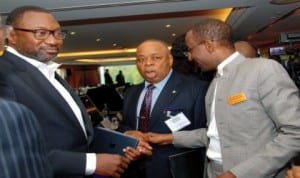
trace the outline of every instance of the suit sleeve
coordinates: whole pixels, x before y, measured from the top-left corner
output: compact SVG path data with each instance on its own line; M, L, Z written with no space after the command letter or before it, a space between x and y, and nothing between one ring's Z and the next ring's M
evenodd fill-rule
M175 132L173 134L173 143L175 147L179 147L192 148L204 147L206 146L208 141L206 133L207 132L206 128L201 128L197 129L185 131L181 131Z
M85 175L86 159L86 154L84 153L80 153L67 151L57 150L51 150L48 155L48 158L51 163L53 169L56 174L63 175Z

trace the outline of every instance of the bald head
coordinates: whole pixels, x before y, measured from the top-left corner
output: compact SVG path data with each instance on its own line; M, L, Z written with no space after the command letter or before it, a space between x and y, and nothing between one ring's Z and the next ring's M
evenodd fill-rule
M245 41L238 41L234 43L234 46L236 50L237 51L246 57L250 58L254 58L257 57L257 52L254 46L252 46L249 42Z

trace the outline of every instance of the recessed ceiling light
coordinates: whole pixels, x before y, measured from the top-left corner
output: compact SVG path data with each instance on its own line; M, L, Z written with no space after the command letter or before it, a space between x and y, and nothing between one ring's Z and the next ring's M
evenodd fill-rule
M172 33L172 36L175 37L176 35L176 33Z
M169 28L172 26L169 24L168 24L164 27Z
M75 33L77 32L72 31L68 34L73 35L77 34Z
M98 38L97 37L96 42L100 42L101 40L102 39Z
M115 47L118 45L115 43L112 45Z

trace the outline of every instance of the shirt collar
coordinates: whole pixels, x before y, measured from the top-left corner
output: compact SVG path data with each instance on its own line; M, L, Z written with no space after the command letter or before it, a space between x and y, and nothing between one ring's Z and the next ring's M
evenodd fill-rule
M217 73L221 76L223 75L223 71L226 65L233 61L239 54L238 52L235 52L232 54L220 63L217 67Z
M61 64L56 63L52 61L46 62L48 63L43 63L32 58L30 58L21 54L13 48L9 46L7 46L6 49L8 51L19 57L32 65L37 68L47 77L54 78L55 71L57 70L60 65Z

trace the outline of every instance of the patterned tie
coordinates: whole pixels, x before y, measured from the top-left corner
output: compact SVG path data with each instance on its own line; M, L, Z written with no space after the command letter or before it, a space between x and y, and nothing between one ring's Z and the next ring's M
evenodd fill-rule
M152 92L155 87L153 84L149 84L147 87L147 90L142 104L140 112L139 129L140 131L145 132L148 130L148 125L151 109Z

